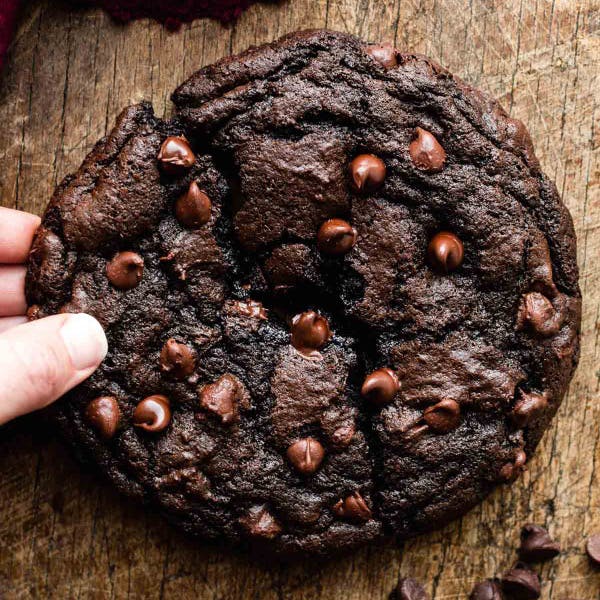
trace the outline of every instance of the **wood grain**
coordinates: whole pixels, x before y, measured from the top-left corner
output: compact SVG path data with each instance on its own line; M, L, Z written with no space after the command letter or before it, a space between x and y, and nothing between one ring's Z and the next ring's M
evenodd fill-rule
M0 598L69 598L320 599L386 599L402 575L421 578L435 599L466 598L475 580L500 573L514 561L520 525L529 520L545 525L564 547L560 557L542 567L543 599L600 599L600 571L591 568L582 549L585 536L600 529L600 481L595 469L600 463L600 107L600 0L293 0L277 5L256 5L234 25L226 28L212 21L198 20L172 35L153 22L141 21L126 27L115 25L100 11L73 12L52 1L30 2L24 11L0 86L1 204L41 213L59 179L76 168L95 141L105 133L122 107L145 97L152 101L159 115L169 111L169 92L192 71L225 55L300 28L324 27L352 32L369 40L392 39L400 49L426 53L471 83L489 91L530 128L543 168L554 177L574 219L578 237L584 307L581 363L564 404L524 477L509 489L499 490L464 518L443 530L396 547L370 548L331 562L306 562L291 566L263 565L186 540L154 514L118 496L107 484L80 468L43 422L31 416L0 430Z

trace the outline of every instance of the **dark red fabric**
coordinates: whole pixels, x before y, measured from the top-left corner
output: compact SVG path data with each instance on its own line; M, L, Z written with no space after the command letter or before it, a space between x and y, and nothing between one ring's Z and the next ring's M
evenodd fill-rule
M238 17L245 9L258 0L70 0L73 5L90 7L95 6L103 7L118 22L127 22L133 19L149 17L164 23L166 27L172 30L177 29L181 23L199 18L206 17L217 19L223 22L228 22ZM17 11L22 0L0 0L0 66L2 65L6 51L12 39Z

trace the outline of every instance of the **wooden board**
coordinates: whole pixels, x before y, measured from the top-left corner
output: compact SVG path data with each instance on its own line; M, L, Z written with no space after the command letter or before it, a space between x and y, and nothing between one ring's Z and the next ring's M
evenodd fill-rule
M0 86L0 203L40 213L58 181L77 166L96 140L105 133L122 107L147 97L160 115L169 109L168 93L192 71L229 53L270 40L295 29L324 26L357 34L368 40L392 39L400 49L426 53L471 83L489 91L530 128L543 167L554 178L572 214L577 229L584 305L581 363L564 404L524 477L509 489L499 490L464 518L440 531L397 547L369 548L330 562L310 561L291 566L258 565L245 558L187 541L157 516L118 496L107 484L81 469L45 424L30 416L0 431L0 598L69 598L320 599L386 599L402 575L422 579L435 599L466 598L475 580L502 572L514 561L520 526L528 520L546 525L563 546L563 555L541 568L544 600L600 598L600 571L591 569L583 550L585 536L600 529L600 434L600 126L600 0L290 0L279 5L256 5L231 28L202 19L173 34L148 21L117 27L100 11L70 12L56 1L31 2L24 11Z

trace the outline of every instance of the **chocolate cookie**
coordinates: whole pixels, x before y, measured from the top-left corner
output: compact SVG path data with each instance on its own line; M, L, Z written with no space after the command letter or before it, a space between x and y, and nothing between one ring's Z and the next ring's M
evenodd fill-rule
M98 371L54 407L63 431L85 458L95 461L123 492L156 505L187 532L289 555L309 552L327 554L388 536L406 537L440 526L468 510L498 484L516 479L560 404L577 361L580 299L572 222L553 185L541 171L524 125L508 116L496 103L424 57L366 44L346 34L314 31L297 33L200 70L174 92L176 115L170 122L156 118L147 103L125 109L111 134L96 146L77 173L57 188L36 238L29 265L27 288L32 318L59 312L88 312L100 320L108 335L110 352Z

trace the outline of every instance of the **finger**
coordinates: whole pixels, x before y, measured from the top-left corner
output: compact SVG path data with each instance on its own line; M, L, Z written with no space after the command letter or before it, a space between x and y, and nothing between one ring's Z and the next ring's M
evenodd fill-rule
M26 262L32 243L33 237L40 223L39 217L31 214L6 208L0 207L0 263L6 263L17 264Z
M107 350L107 341L101 326L93 317L83 314L62 314L52 316L15 327L0 335L0 424L28 412L44 407L87 378L103 360Z
M14 316L12 317L6 317L0 318L0 334L12 328L22 324L26 323L28 320L26 316Z
M4 265L0 267L0 317L24 315L27 309L27 305L25 297L25 283L26 267L19 265Z

